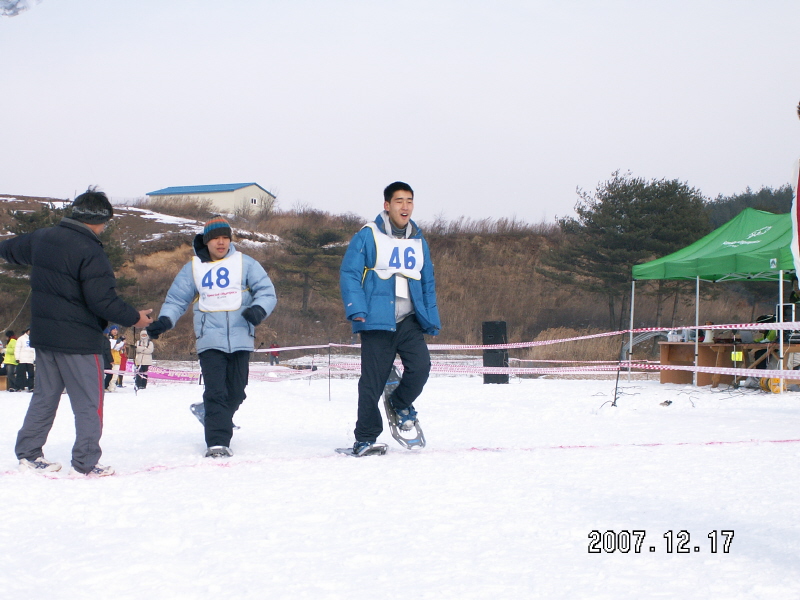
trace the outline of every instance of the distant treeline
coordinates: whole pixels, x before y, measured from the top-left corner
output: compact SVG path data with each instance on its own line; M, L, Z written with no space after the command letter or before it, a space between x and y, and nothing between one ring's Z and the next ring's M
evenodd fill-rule
M748 187L743 193L726 196L719 195L716 199L706 202L705 207L712 229L716 229L736 216L745 208L752 208L777 214L788 213L791 208L793 197L793 191L790 184L775 189L768 187L762 187L759 191L755 192Z

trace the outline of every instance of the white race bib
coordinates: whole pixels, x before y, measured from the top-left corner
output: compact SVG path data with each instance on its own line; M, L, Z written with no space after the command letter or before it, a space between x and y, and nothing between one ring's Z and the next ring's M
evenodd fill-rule
M241 253L235 251L224 259L212 262L203 262L197 257L193 257L193 277L199 294L198 307L201 312L233 311L239 309L242 302L242 280L243 262Z
M388 236L379 229L374 222L365 225L373 230L376 247L376 262L373 269L380 278L388 279L397 274L412 279L421 280L421 270L424 265L423 243L421 239L396 238Z

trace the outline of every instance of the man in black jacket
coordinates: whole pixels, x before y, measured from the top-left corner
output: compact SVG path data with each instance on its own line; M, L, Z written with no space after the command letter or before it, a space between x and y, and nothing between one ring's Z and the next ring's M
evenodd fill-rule
M109 321L141 328L151 323L150 309L138 311L118 297L115 290L115 274L98 238L113 215L113 209L105 194L91 188L73 200L71 218L64 218L57 226L41 229L0 242L0 257L13 264L32 265L30 280L32 292L30 345L37 350L37 383L15 448L21 471L30 470L40 473L60 470L61 465L44 459L43 448L54 420L62 392L66 388L75 418L76 440L72 450L71 475L102 476L114 474L113 468L97 464L102 453L99 444L102 431L103 387L103 352L108 343L103 331Z

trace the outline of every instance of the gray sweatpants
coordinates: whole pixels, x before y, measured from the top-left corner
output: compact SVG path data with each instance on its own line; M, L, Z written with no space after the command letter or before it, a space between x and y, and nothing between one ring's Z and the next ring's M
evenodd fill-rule
M66 388L74 415L76 437L72 452L72 466L81 473L88 473L98 462L102 453L99 443L102 431L103 385L103 360L101 355L90 355L70 354L37 349L37 380L23 425L18 434L15 451L18 459L35 460L43 455L43 448L54 421L62 392Z

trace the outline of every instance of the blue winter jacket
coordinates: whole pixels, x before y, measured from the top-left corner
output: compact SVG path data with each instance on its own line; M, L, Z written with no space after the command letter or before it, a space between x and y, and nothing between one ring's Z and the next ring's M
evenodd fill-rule
M261 306L269 316L277 302L274 286L263 267L250 256L242 255L242 303L239 309L234 311L202 312L195 307L193 317L197 353L212 349L229 353L242 350L254 351L255 327L243 318L242 313L245 309L254 304ZM169 290L159 316L167 316L174 324L199 297L190 261L179 272ZM207 247L202 241L202 234L198 234L194 240L195 254L204 262L210 261L210 257ZM236 250L232 242L228 255Z
M368 330L396 331L395 310L395 275L388 279L382 279L372 270L376 263L376 249L374 235L370 228L364 227L352 239L345 254L340 270L340 287L346 318L351 321L353 333ZM441 326L436 297L433 265L430 256L428 245L416 223L411 220L412 232L411 238L422 239L424 261L420 280L408 279L409 289L417 320L426 334L437 335ZM380 214L375 221L380 230L384 232L384 221ZM353 317L364 317L365 321L354 321Z

